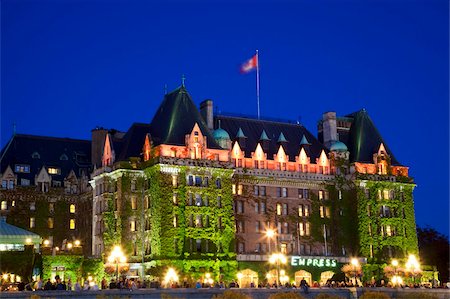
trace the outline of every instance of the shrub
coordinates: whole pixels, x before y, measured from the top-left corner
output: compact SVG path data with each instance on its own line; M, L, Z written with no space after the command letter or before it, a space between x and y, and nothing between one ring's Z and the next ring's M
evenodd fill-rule
M213 296L212 299L253 299L249 295L234 291L228 290L226 291L224 291L223 294Z
M389 298L391 297L386 294L381 292L377 292L369 291L370 292L365 292L362 296L358 297L361 299L391 299Z
M334 295L323 293L318 295L314 298L317 299L344 299L346 298L336 295Z
M400 299L436 299L440 298L435 294L432 294L420 292L420 293L415 292L413 293L402 293L397 294L397 298Z
M268 299L304 299L304 297L297 293L291 292L287 292L283 293L278 293L270 295Z

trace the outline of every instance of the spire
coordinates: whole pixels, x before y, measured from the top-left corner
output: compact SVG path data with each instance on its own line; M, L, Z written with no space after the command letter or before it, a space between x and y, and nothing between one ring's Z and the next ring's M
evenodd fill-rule
M310 145L310 144L307 139L305 135L304 134L300 142L300 145Z
M259 140L270 140L267 135L264 129L261 135Z
M183 73L181 78L182 82L182 87L185 87L185 82L186 78L184 74Z
M244 134L240 126L239 129L236 135L236 138L247 138Z
M278 139L277 143L279 143L288 142L285 137L283 133L284 132L281 132Z

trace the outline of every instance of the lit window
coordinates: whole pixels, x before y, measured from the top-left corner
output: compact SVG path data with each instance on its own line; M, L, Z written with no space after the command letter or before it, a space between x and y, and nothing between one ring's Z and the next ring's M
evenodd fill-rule
M30 167L29 165L21 164L16 164L15 167L15 172L20 173L29 173L30 171Z
M324 206L320 206L320 217L323 218L325 217L325 211Z
M243 189L243 185L239 184L238 187L237 193L238 195L242 195Z
M304 216L307 217L309 216L309 213L310 209L308 205L305 205Z
M287 197L287 194L288 192L286 187L283 187L281 190L281 196L283 197Z
M7 210L7 201L2 201L1 204L1 210Z
M15 200L13 200L11 206L14 207L15 207Z
M177 188L176 187L178 186L178 182L177 178L179 178L175 175L173 175L172 178L172 183L173 187Z
M299 232L300 236L304 236L305 234L304 223L300 222L299 225Z
M178 204L178 197L177 193L174 192L173 195L173 202L174 204Z
M232 193L233 195L236 194L236 185L234 184L232 184Z
M74 228L75 230L75 219L70 219L69 228L73 230Z
M36 218L32 217L30 219L30 228L34 228L35 226L35 219Z
M54 219L51 217L49 217L47 222L48 224L48 228L53 229L54 227Z
M48 173L51 174L57 175L60 174L60 170L59 168L49 167L48 169Z
M201 206L202 204L202 199L200 195L199 194L195 194L195 205L197 206Z
M132 232L136 231L136 223L133 219L131 222L130 220L130 231L132 231Z
M288 215L288 205L285 203L284 202L282 206L283 208L283 215Z
M303 217L303 205L299 205L298 210L298 215L299 217Z
M202 227L202 216L200 215L196 215L196 218L195 223L196 227Z
M176 229L177 225L177 218L175 215L173 218L173 227L175 227Z
M54 212L54 203L49 203L49 212L52 213Z
M305 235L308 236L310 235L310 224L311 223L307 222L305 224Z
M385 189L383 191L383 199L387 200L388 198L389 200L389 190Z
M136 196L132 196L131 199L131 208L132 210L136 210L137 208L137 200Z
M70 213L75 213L76 211L76 209L75 204L71 204L69 209L70 211Z
M324 199L324 191L323 190L319 190L318 196L320 201L321 200Z
M278 202L276 207L277 215L281 215L282 213L282 205L279 203Z

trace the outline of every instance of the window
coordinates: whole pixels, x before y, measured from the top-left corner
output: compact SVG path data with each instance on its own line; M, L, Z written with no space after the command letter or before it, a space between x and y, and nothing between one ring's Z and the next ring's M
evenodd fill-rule
M234 184L232 184L232 194L235 195L236 193L236 185Z
M305 235L308 236L310 235L310 224L311 223L307 222L305 224Z
M193 202L193 195L190 191L188 194L188 206L192 206Z
M287 203L283 203L282 205L283 209L283 212L282 210L283 215L288 215L288 205Z
M325 207L325 216L328 218L330 218L331 213L330 212L330 208L329 207Z
M299 232L300 236L305 236L305 227L304 223L300 222L299 225Z
M54 213L54 203L49 203L49 211L50 213Z
M48 170L48 172L49 174L58 175L60 174L60 169L58 168L53 167L49 167Z
M208 187L209 185L209 178L208 177L204 177L203 180L203 185L204 187Z
M304 211L303 205L299 205L298 208L298 215L299 217L303 217L304 215L303 211Z
M14 189L14 181L13 180L9 180L8 183L8 189Z
M68 156L65 154L63 154L60 156L60 160L65 161L69 160L68 159Z
M287 197L288 195L288 191L286 187L283 187L281 190L281 196L283 197Z
M319 190L318 196L319 200L323 200L324 198L324 191L323 190Z
M391 227L390 225L386 225L386 235L388 236L392 236L392 232Z
M2 201L1 204L1 210L7 210L7 201Z
M283 225L283 231L281 231L285 234L288 234L289 232L289 227L287 222L284 222Z
M255 185L254 185L254 195L257 196L259 195L259 186Z
M174 191L172 196L173 204L177 205L178 203L178 194L175 192Z
M257 201L255 204L255 213L259 213L259 204Z
M11 204L12 207L15 207L15 200L13 200Z
M29 173L30 171L30 167L29 165L21 164L16 164L15 167L15 172L18 173Z
M195 186L202 186L202 177L200 176L195 176Z
M325 210L324 206L321 205L320 208L320 216L321 218L325 218Z
M201 252L201 239L197 239L196 242L196 250L197 252Z
M237 228L236 228L238 233L243 233L245 232L244 223L243 221L237 221Z
M30 225L29 223L30 228L35 228L35 217L31 217L30 220Z
M61 187L62 183L61 185L61 181L56 180L52 180L52 187Z
M244 253L245 249L245 244L243 242L239 242L238 245L238 253Z
M383 199L387 200L388 198L389 200L389 190L385 189L383 191Z
M178 176L174 175L172 175L172 186L176 188L178 187Z
M21 181L21 186L30 186L30 180L22 178Z
M239 213L244 213L244 206L243 201L236 201L236 212Z
M280 234L282 233L282 223L281 222L277 222L277 233Z
M131 191L136 191L136 180L132 180L131 183Z
M256 221L255 224L255 231L256 233L260 233L260 228L261 224L260 221Z
M308 199L309 197L309 190L307 189L298 189L298 198L303 199Z
M264 186L259 186L259 192L260 196L266 196L266 187Z
M75 219L70 219L69 228L72 230L76 229L75 228Z
M277 197L281 197L281 187L277 187L276 190L276 195Z
M131 220L130 223L130 231L132 232L136 231L136 222L135 220Z
M31 211L35 211L36 207L35 202L31 202L30 205L30 209Z
M203 227L202 226L202 215L196 215L195 226L199 228Z
M70 204L70 205L69 209L70 213L75 213L76 211L76 209L75 204Z
M305 205L304 215L305 217L309 217L310 211L309 213L310 209L309 205Z
M54 219L51 217L49 217L47 221L48 227L49 229L53 229L54 227Z
M261 202L260 205L260 213L261 213L265 214L266 212L266 204L265 202Z
M189 186L193 186L194 184L194 177L192 175L188 175L187 180L187 185Z
M7 180L2 180L2 187L3 189L7 189Z
M136 210L137 208L137 200L136 196L131 196L131 208L132 210Z
M177 218L175 214L173 217L173 227L176 228L177 226Z
M276 211L277 215L281 215L282 213L282 205L279 203L277 203L276 207Z
M218 189L222 188L221 182L221 178L217 178L215 182L216 184L216 188L220 188Z
M237 193L238 195L242 195L243 190L243 186L244 185L240 184L239 183Z
M282 243L281 246L281 253L283 254L287 254L287 245L286 243Z
M195 194L195 205L197 206L201 206L202 204L202 199L200 195L199 194Z

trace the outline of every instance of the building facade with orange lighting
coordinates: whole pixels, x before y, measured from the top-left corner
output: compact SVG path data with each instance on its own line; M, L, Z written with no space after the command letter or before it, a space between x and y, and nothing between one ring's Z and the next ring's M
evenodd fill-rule
M408 174L408 167L399 164L364 109L341 118L332 112L325 113L318 126L318 139L300 124L227 115L213 115L213 101L205 100L198 110L185 87L181 87L166 95L150 124L135 124L126 132L95 128L92 133L92 162L94 169L91 182L93 190L92 237L92 254L99 257L107 255L113 245L122 244L132 264L131 270L138 274L161 277L162 270L172 265L188 279L199 279L211 271L216 280L231 280L239 270L242 285L272 280L279 275L268 263L271 253L282 253L288 256L285 278L298 283L303 277L323 283L339 272L342 265L348 263L351 257L359 257L360 261L381 265L393 257L401 258L418 251L412 192L415 184Z

